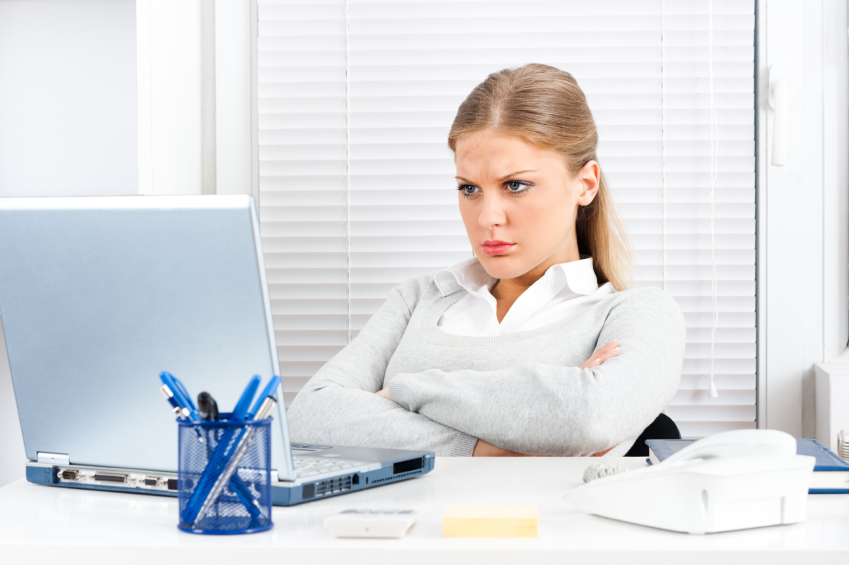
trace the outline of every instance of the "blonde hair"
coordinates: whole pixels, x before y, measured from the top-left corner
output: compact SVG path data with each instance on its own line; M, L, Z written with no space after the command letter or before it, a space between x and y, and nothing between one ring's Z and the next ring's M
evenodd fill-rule
M486 129L521 138L538 147L555 150L563 156L569 173L575 174L590 161L598 161L596 154L598 136L595 123L584 94L571 74L547 65L529 64L516 69L507 69L491 74L471 92L459 108L448 137L448 145L454 152L459 138ZM600 284L610 282L618 290L629 288L634 280L629 241L614 206L605 177L600 173L599 190L591 204L579 207L576 219L577 241L580 253L592 256L594 269Z

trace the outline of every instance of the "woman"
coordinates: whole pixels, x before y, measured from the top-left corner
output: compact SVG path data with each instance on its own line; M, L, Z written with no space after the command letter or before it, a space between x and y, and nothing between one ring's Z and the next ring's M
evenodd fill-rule
M583 92L570 74L548 66L534 64L489 75L461 104L449 135L449 146L455 154L460 210L475 257L436 274L407 280L393 291L355 340L317 372L292 403L288 416L292 439L301 442L433 450L440 455L599 455L619 446L613 453L622 454L667 405L677 389L683 360L685 328L680 308L664 291L654 288L629 289L630 256L596 157L597 131Z

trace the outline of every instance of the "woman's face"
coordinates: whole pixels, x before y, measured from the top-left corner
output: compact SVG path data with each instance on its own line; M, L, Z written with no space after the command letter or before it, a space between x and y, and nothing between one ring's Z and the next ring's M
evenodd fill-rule
M487 272L495 278L509 280L530 273L537 279L553 264L580 259L575 234L575 222L578 205L589 205L597 193L599 169L596 161L590 161L575 176L569 173L561 156L553 150L539 148L517 137L485 131L462 137L457 141L455 155L460 211L474 252Z

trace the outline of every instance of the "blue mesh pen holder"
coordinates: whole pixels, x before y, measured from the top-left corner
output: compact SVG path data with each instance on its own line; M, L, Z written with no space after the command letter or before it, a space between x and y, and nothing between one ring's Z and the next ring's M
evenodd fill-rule
M180 519L178 528L186 532L218 535L253 533L269 530L273 525L271 519L272 497L270 476L271 464L271 418L258 421L229 420L230 414L222 413L221 420L200 422L179 420L179 466L178 487Z

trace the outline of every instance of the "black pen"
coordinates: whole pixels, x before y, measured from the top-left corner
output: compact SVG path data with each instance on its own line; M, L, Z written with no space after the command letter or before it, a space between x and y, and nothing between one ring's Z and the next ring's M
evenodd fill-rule
M202 421L219 421L219 412L217 404L213 397L207 392L201 392L197 397L198 410Z

